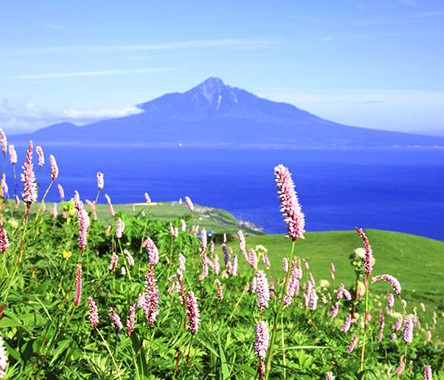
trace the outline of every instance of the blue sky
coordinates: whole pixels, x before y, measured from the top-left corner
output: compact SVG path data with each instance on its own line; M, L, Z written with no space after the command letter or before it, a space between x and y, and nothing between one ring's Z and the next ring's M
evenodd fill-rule
M380 129L444 133L444 0L411 0L225 1L148 1L1 0L0 5L0 127L10 133L32 130L60 121L82 123L139 112L135 106L168 92L184 92L211 76L220 77L225 83L273 100L287 102L325 118L350 125Z

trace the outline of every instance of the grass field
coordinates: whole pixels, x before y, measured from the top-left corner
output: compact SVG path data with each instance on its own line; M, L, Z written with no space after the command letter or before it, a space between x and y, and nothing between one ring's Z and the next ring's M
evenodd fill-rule
M444 318L444 242L407 234L376 230L366 230L376 260L373 271L374 275L388 273L393 275L400 281L403 291L402 296L407 302L419 307L422 301L428 309L427 316L427 321L431 320L432 313L434 309ZM310 270L317 279L325 279L331 282L330 269L330 263L334 262L336 270L334 287L343 282L347 286L353 283L355 276L349 258L350 253L355 249L362 246L362 240L355 231L332 231L328 232L309 232L305 234L305 240L296 241L296 255L307 260L310 266ZM291 248L291 242L282 235L264 235L247 237L247 248L254 248L259 244L263 245L269 250L268 255L271 263L272 273L276 278L282 276L281 268L282 258L289 255ZM382 294L391 289L388 285L383 283L377 283L373 287ZM238 252L237 241L233 241L229 245L233 252ZM444 337L444 326L439 326L439 334Z

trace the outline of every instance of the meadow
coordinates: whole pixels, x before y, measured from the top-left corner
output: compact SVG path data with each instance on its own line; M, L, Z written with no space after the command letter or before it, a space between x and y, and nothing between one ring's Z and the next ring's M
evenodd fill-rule
M54 157L50 156L51 180L47 190L39 187L39 169L44 165L43 152L30 145L21 171L11 149L2 139L4 166L13 165L14 179L10 190L3 180L0 232L0 337L0 379L265 379L429 379L444 378L443 328L443 243L415 236L375 230L305 233L303 218L290 175L285 167L275 168L278 192L289 236L260 234L257 230L241 229L234 218L226 212L196 205L188 198L183 204L152 204L147 195L145 204L114 206L106 192L104 175L98 172L96 199L82 201L81 190L68 198L59 186L60 202L45 205L46 194L57 191L58 168ZM108 203L100 206L96 201L104 199Z

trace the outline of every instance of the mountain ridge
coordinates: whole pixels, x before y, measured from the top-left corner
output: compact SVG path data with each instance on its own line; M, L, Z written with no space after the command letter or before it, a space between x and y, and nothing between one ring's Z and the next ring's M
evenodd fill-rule
M47 144L100 144L160 146L207 146L313 148L380 147L407 146L444 147L444 137L424 136L399 132L381 131L344 125L327 120L287 103L275 102L255 95L245 90L227 85L219 78L211 77L187 91L166 94L152 100L136 105L143 111L138 114L94 122L80 127L70 123L60 123L43 128L30 134L11 136L16 143L25 142L30 139Z

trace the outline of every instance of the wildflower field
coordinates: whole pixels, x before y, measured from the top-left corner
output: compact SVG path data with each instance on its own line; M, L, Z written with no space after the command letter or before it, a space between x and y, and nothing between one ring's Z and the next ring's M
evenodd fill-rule
M2 132L3 174L7 165L13 165L14 176L9 188L4 174L2 180L0 231L0 378L7 379L360 379L444 379L444 352L442 321L442 293L413 294L409 281L420 291L442 285L442 274L430 267L430 277L417 280L414 263L405 262L405 246L394 266L381 265L385 260L372 237L393 240L398 235L361 230L327 235L304 233L305 220L289 170L281 164L275 168L277 195L279 199L288 236L249 236L246 230L236 232L219 230L212 234L195 224L195 205L186 196L181 216L162 221L153 217L150 196L145 194L144 203L123 211L116 211L106 190L104 174L97 174L97 193L89 200L82 198L81 191L66 197L58 178L56 158L50 155L51 181L47 189L40 188L36 173L45 163L43 150L30 144L22 166L18 167L15 151ZM45 208L45 198L49 191L59 192L60 201ZM414 245L419 261L422 253L415 243L426 240L404 239ZM429 250L441 250L443 244L437 241ZM107 217L97 202L105 200ZM320 249L323 259L309 257ZM321 241L310 250L308 240ZM340 258L334 244L345 249ZM380 272L379 267L390 268L391 272Z

